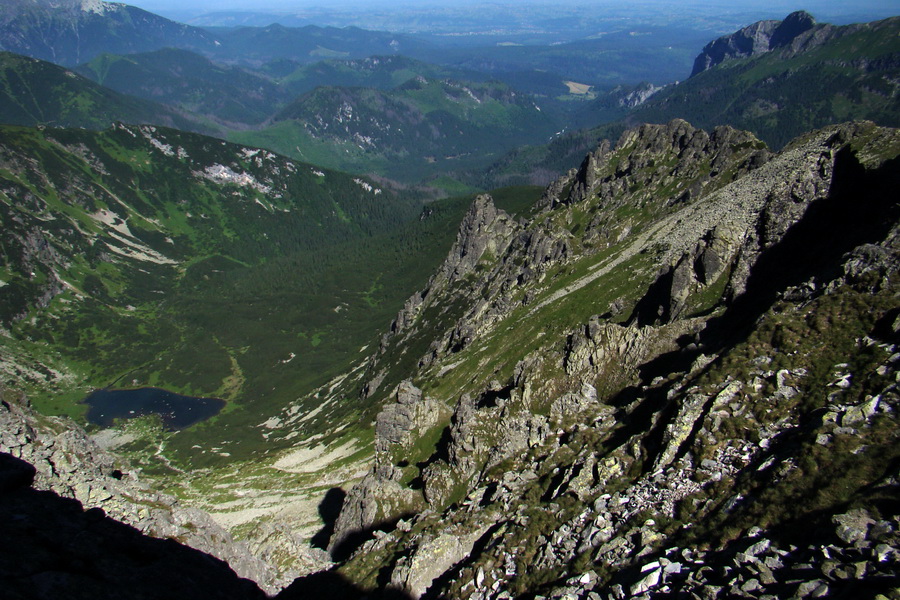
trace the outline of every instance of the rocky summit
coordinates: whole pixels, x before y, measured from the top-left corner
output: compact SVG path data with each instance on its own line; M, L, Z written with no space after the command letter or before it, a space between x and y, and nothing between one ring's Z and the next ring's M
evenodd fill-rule
M754 56L780 48L789 47L793 44L809 43L811 39L817 32L821 38L824 30L831 26L816 26L816 20L807 11L797 11L789 15L783 20L765 20L754 23L731 34L717 39L707 44L695 60L692 75L706 70L726 60ZM799 39L802 34L806 34L804 42Z

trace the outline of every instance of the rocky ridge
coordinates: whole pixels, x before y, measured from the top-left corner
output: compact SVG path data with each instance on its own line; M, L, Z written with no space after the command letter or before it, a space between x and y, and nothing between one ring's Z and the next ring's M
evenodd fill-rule
M423 292L411 297L369 365L364 393L374 397L398 375L397 362L413 366L393 398L410 414L436 414L430 407L453 407L451 415L415 424L425 437L403 436L403 453L390 454L388 438L378 435L376 468L348 497L333 540L360 534L358 547L338 571L365 586L386 586L419 597L517 598L619 598L681 593L701 597L846 594L855 584L883 590L894 581L897 516L879 498L897 486L888 448L896 436L895 407L897 208L889 193L898 146L897 132L862 123L829 128L800 138L776 156L747 133L721 128L709 134L675 120L667 125L647 125L625 133L615 146L605 143L547 191L531 218L511 218L482 196L473 205L447 261ZM834 488L824 482L851 464L865 475ZM813 518L815 534L798 538L797 525ZM807 330L811 327L829 344L810 347ZM381 425L398 409L389 405L377 418ZM379 514L361 527L357 514ZM843 523L866 523L847 534Z

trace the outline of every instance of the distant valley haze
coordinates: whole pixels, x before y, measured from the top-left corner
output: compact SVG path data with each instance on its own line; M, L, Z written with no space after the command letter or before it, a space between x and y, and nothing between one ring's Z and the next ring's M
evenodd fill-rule
M623 25L640 23L664 25L693 19L697 29L709 29L708 24L724 33L755 19L779 19L793 10L807 10L821 20L838 24L865 21L889 17L896 12L897 2L890 0L869 0L850 2L831 0L816 0L794 3L775 0L698 1L646 0L635 2L620 0L603 0L596 2L581 0L563 0L556 2L529 0L490 2L483 0L437 0L388 2L384 0L265 0L258 2L243 0L140 0L130 4L169 18L200 26L263 26L276 22L288 26L307 24L342 26L352 25L368 29L426 33L432 31L455 29L461 31L475 23L507 24L528 23L542 27L579 30L583 24L580 20L605 20ZM428 16L440 16L433 23Z

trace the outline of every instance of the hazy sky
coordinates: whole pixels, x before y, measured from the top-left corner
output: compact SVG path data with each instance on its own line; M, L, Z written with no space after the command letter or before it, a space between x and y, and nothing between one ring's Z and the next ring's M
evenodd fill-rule
M605 5L631 6L638 7L642 5L676 7L683 4L695 7L707 5L712 12L718 7L726 7L730 9L771 10L785 14L799 9L832 14L871 11L890 14L900 13L900 3L896 0L798 0L794 2L782 0L727 0L682 2L670 0L602 0L598 1L580 0L493 0L489 2L481 0L265 0L135 0L127 3L152 11L165 10L187 10L209 12L240 9L250 11L263 11L270 10L287 11L314 8L358 8L401 9L405 6L420 8L431 5L438 6L459 6L483 4L504 4L512 6L523 4L554 4L581 5L587 8L599 8Z

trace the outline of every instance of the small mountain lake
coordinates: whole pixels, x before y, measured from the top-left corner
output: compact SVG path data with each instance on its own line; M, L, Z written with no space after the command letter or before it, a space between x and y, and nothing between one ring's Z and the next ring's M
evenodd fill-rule
M180 395L160 388L141 388L129 390L119 390L101 389L93 392L83 401L90 406L86 417L91 423L106 427L111 426L116 419L129 419L152 414L159 415L165 427L170 430L180 430L207 419L217 414L226 404L224 400L213 398L199 398Z

